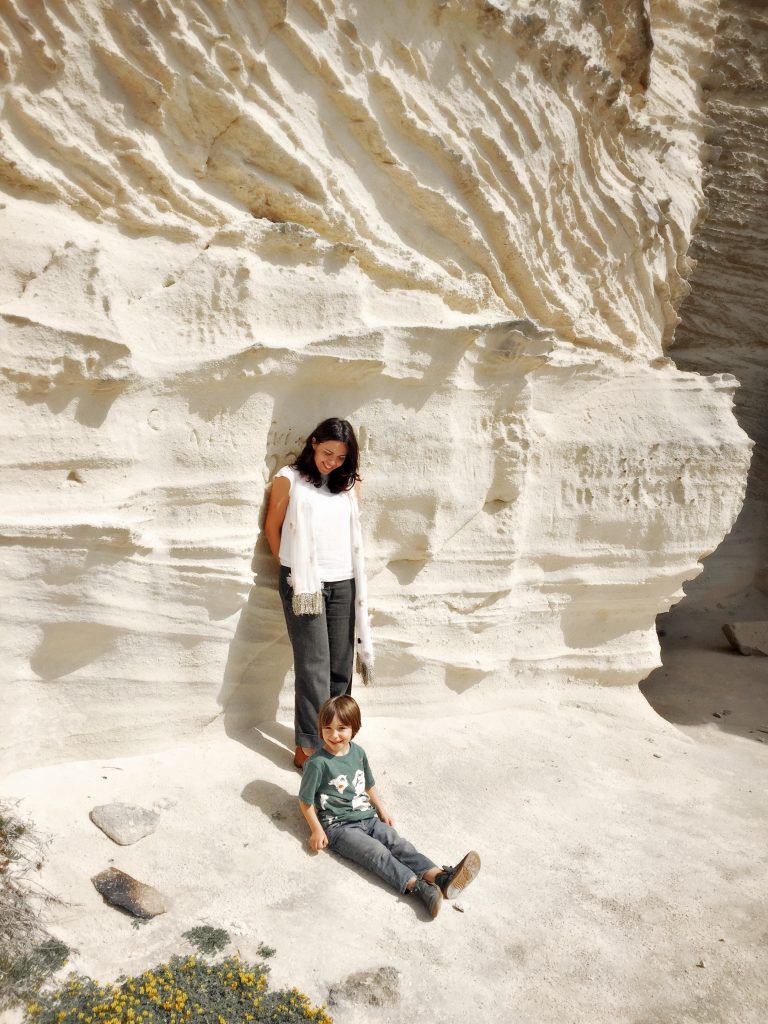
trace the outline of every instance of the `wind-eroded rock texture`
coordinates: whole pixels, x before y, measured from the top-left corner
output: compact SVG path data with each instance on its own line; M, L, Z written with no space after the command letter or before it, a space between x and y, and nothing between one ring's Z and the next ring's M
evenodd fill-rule
M752 613L768 618L768 282L765 267L768 244L768 8L759 0L721 0L712 64L703 82L708 121L705 193L708 214L690 249L697 265L691 279L692 291L681 310L681 320L671 354L679 366L709 374L727 369L739 379L735 412L740 423L755 443L744 508L730 537L709 563L707 577L721 592L762 591L765 600L759 609L752 600Z
M3 410L15 446L8 449L2 483L5 752L8 764L141 746L199 727L223 709L233 729L271 715L291 664L271 562L259 532L270 478L317 420L334 413L352 419L361 438L378 684L364 699L402 708L429 701L450 710L462 692L557 676L634 683L658 660L654 620L728 530L740 506L751 446L731 414L733 380L678 370L665 356L690 273L689 242L702 210L703 83L710 64L716 5L697 0L494 0L231 0L60 0L50 4L5 0L0 19L2 245L0 297Z

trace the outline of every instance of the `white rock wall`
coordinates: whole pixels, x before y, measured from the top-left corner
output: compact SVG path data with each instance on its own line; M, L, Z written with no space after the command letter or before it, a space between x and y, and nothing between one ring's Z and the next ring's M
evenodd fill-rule
M768 599L768 278L764 269L768 247L768 6L760 0L721 0L713 58L703 83L707 118L705 192L707 216L690 249L697 263L692 279L692 292L680 310L681 320L671 352L678 366L708 374L726 369L739 379L735 413L740 423L755 443L744 505L736 526L708 565L706 584L696 595L711 605L714 589L719 596L745 589L749 618L764 619L768 608L750 600L749 590L756 585Z
M640 680L659 657L653 622L730 527L741 502L750 444L731 414L733 381L678 371L664 356L691 267L686 254L701 207L703 118L698 87L708 68L717 5L711 1L433 0L135 0L120 5L101 0L5 0L0 11L2 247L0 278L2 405L10 437L2 483L5 764L141 749L195 729L223 713L233 731L273 714L291 664L270 560L260 533L270 476L318 420L332 414L349 417L360 431L379 682L365 701L407 709L424 703L450 712L462 692L499 692L522 681L583 677L609 683Z

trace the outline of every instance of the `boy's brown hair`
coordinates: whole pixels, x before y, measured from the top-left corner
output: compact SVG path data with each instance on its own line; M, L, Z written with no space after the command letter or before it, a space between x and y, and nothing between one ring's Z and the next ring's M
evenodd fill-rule
M318 712L318 722L320 733L324 727L329 726L335 716L343 725L351 728L353 737L358 733L361 727L361 712L358 704L351 696L341 695L329 699L323 703Z

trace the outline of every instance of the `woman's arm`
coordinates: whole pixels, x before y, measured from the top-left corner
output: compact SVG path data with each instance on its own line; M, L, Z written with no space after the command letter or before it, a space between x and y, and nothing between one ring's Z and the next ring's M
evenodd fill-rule
M310 828L311 832L308 842L311 849L317 851L328 846L328 838L319 821L315 808L313 804L307 804L300 800L299 803L301 812Z
M376 811L379 818L383 823L392 826L394 825L394 819L390 816L381 803L378 793L375 786L366 789L371 804Z
M266 537L272 554L279 564L279 551L282 526L286 515L290 497L291 481L285 477L278 477L273 481L264 529L264 533Z

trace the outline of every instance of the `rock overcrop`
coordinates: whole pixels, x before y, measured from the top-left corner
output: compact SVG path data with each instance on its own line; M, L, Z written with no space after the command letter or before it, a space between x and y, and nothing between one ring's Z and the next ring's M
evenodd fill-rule
M734 378L680 371L667 356L692 267L687 252L704 209L703 85L719 5L695 0L664 4L658 20L639 2L497 0L258 3L248 0L117 4L103 0L4 3L0 51L5 119L0 144L0 321L0 402L6 434L16 439L0 483L8 636L0 768L46 762L60 751L86 758L139 752L189 735L223 711L228 729L248 728L273 713L291 664L271 554L260 530L274 472L293 459L319 418L342 413L359 433L370 590L381 707L446 702L446 696L568 679L635 686L659 661L654 622L730 529L741 507L752 445L732 414Z
M757 653L768 655L768 621L749 621L745 622L736 622L723 625L723 632L731 645L739 654L747 656Z
M153 887L141 882L119 869L111 867L92 877L91 882L106 902L126 910L138 918L149 919L167 912L170 904L166 897Z
M90 820L118 845L131 845L155 831L160 817L157 812L133 805L117 802L94 807L90 813Z

